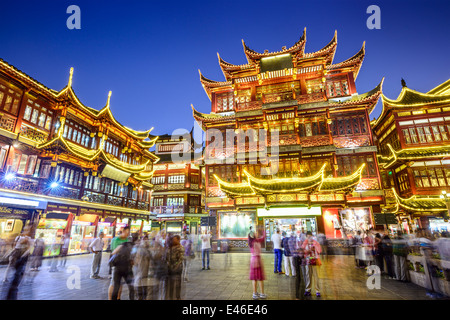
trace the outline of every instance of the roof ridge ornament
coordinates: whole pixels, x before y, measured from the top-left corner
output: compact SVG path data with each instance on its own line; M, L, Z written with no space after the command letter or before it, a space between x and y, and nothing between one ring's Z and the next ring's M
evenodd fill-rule
M106 107L109 108L110 106L110 101L112 93L111 89L108 94L107 102Z
M74 69L72 66L70 69L69 76L68 87L71 87L72 85L73 73Z
M407 87L406 82L402 77L401 82L402 87L406 87L405 88Z

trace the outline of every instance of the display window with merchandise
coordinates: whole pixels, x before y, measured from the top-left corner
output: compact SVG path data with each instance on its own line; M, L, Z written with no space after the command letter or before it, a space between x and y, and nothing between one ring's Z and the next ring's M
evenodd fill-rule
M36 230L36 236L40 238L41 234L45 244L43 256L47 257L52 256L59 256L61 247L60 243L63 236L66 228L68 224L68 218L69 214L53 214L51 213L46 215L46 217L40 219Z
M70 239L68 251L68 254L86 253L89 249L88 248L90 243L94 238L97 219L98 218L96 215L84 214L83 215L77 216L72 222L70 233Z

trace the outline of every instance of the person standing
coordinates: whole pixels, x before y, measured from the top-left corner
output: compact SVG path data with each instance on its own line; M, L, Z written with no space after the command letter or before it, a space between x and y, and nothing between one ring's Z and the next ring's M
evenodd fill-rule
M272 235L271 240L273 244L274 256L274 273L282 274L282 265L281 267L282 261L282 249L281 245L282 239L280 232L280 228L275 231L277 232Z
M210 261L210 250L211 246L210 242L211 238L211 234L209 232L205 231L203 235L201 236L202 248L202 270L205 270L205 257L207 258L207 262L206 267L207 270L210 270L210 265L209 267Z
M93 258L90 277L92 279L98 279L102 278L99 275L101 264L102 255L104 244L103 237L104 239L104 233L101 231L98 236L98 237L93 240L89 246L90 249L93 254Z
M61 247L60 252L61 259L60 260L60 267L64 267L66 266L68 251L69 250L70 236L69 234L65 234L62 239Z
M112 262L113 266L111 283L108 291L110 300L117 300L120 298L121 290L121 281L123 277L128 287L130 300L134 300L134 288L132 284L132 259L131 255L132 245L129 241L130 227L126 225L122 230L120 237L115 237L111 242L112 257L113 261Z
M304 251L304 256L307 268L306 286L305 291L305 296L311 296L312 282L314 281L316 293L317 298L321 296L320 292L320 288L318 274L318 268L321 264L320 258L321 248L320 244L315 240L313 239L312 232L308 231L306 235L307 237L305 241L303 242L302 247Z
M407 280L406 258L408 253L407 242L403 237L403 233L398 231L396 239L392 240L393 244L393 255L394 263L395 279L402 282L406 282Z
M355 267L358 268L362 268L364 267L363 262L363 255L361 251L362 247L362 243L361 232L359 229L355 234L353 243L354 249L355 263Z
M193 243L189 236L189 232L187 232L184 238L181 242L181 244L184 248L185 250L184 254L183 269L183 274L182 278L184 282L188 282L188 278L189 270L194 254Z
M374 249L374 239L372 235L371 236L371 231L367 231L364 236L363 240L364 256L363 256L365 264L367 271L367 275L371 275L369 268L372 264L373 263Z
M284 265L285 273L288 278L291 274L293 278L294 277L296 276L296 272L294 264L294 258L290 250L290 247L289 242L293 240L290 239L294 238L295 239L292 232L288 238L287 236L282 239L282 241L281 245L284 251L283 253L284 261L283 259Z
M306 276L305 278L306 272L305 267L303 264L304 257L304 253L301 245L303 244L299 241L294 232L293 232L291 237L288 242L293 259L295 271L295 281L294 285L295 289L295 299L299 300L300 296L302 281L305 282ZM303 285L304 287L304 282Z
M268 297L264 293L264 283L265 277L262 263L261 258L261 245L264 241L264 232L262 232L260 228L257 231L257 237L253 234L248 234L248 244L250 248L251 253L250 268L250 276L249 278L252 282L253 288L253 292L252 299L257 299L259 298L264 299ZM260 293L257 292L258 283L259 283Z
M375 262L378 267L380 271L380 273L383 273L384 271L384 256L382 244L382 239L380 234L378 233L377 232L375 236L374 247L374 254Z
M390 280L395 278L393 267L393 244L388 234L385 234L382 238L381 244L384 258L386 265L387 270L386 271Z
M299 240L302 244L306 239L306 235L305 230L302 226L301 231L299 234Z
M168 286L168 299L172 301L174 294L176 300L181 300L181 278L183 270L184 252L185 251L183 247L180 243L180 236L175 234L170 240L168 255L168 269L169 273Z

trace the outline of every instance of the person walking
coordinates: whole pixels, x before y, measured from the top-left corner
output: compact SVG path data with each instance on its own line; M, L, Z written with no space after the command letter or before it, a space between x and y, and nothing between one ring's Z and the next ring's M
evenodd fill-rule
M165 246L163 246L161 242L155 239L151 248L151 260L150 260L152 275L153 277L151 295L153 300L165 300L166 296L168 280L168 270L167 255L168 253Z
M252 281L253 289L253 293L252 298L256 300L260 298L263 299L268 298L264 292L264 283L265 277L261 257L261 243L263 243L265 238L264 233L261 229L257 229L257 236L253 233L248 235L248 243L250 250L251 254L250 267L250 275L249 279ZM257 292L258 283L259 283L260 293Z
M93 254L93 260L92 262L90 278L93 279L100 279L99 272L100 272L102 255L104 244L103 237L104 239L104 233L105 232L101 231L98 236L98 237L93 240L89 246L90 249Z
M290 250L290 248L289 241L293 241L290 239L294 238L292 233L290 233L288 238L287 236L282 239L282 241L281 245L283 249L283 255L284 259L283 260L285 272L286 276L289 277L290 275L295 278L296 273L293 256Z
M189 269L192 261L195 256L193 245L193 243L189 236L189 232L186 232L186 234L184 238L181 242L182 247L183 246L185 250L184 254L183 269L183 273L182 278L184 282L188 282L189 281L188 277L189 273Z
M302 247L304 251L304 257L306 264L307 276L305 280L306 284L305 292L305 296L311 296L312 282L314 281L316 293L317 298L321 296L320 292L320 288L318 274L318 269L321 264L320 256L321 252L321 246L317 241L313 239L312 232L308 231L306 235L306 240L303 242Z
M30 226L26 225L24 229L20 236L16 237L16 243L14 249L14 255L15 257L13 267L15 271L14 275L7 292L6 300L17 300L19 286L25 273L25 271L28 260L33 243L33 241L30 236L31 230Z
M149 274L151 254L150 249L150 243L148 239L148 236L144 236L136 246L135 244L136 252L134 258L134 265L133 263L134 271L134 284L137 294L137 300L146 300L148 295L149 279Z
M112 255L110 262L113 266L111 283L108 291L110 300L119 300L121 293L121 283L122 277L128 286L129 292L129 299L134 301L134 288L132 282L132 259L131 255L132 245L129 241L130 227L126 225L122 230L120 237L116 237L111 241Z
M274 256L274 273L282 274L282 250L281 246L282 238L280 233L280 229L277 229L275 233L272 235L271 240L273 244Z
M210 261L210 253L211 245L210 241L211 239L211 235L209 232L205 231L203 235L201 235L202 251L202 270L205 270L205 256L207 260L206 267L207 270L210 270L210 265L209 267Z
M42 260L45 247L45 243L43 238L45 234L41 233L40 232L39 238L35 239L34 243L34 247L33 251L31 255L31 263L30 270L33 271L39 271L39 269L42 265Z
M175 300L181 300L181 278L183 270L184 253L185 251L183 247L180 243L180 236L175 234L170 240L168 255L168 269L169 273L168 286L168 299L172 300L175 294Z

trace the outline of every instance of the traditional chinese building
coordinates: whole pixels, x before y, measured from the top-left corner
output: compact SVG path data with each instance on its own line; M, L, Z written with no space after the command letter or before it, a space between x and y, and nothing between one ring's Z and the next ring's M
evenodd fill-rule
M204 209L203 194L204 190L203 185L203 177L201 167L201 159L195 160L195 144L191 132L187 137L183 136L161 135L155 145L155 154L161 159L154 167L154 174L151 181L154 186L151 211L157 214L157 220L153 222L156 226L156 230L164 228L167 232L180 233L184 228L192 234L198 234L201 226L201 217L206 215Z
M0 237L7 238L19 232L27 221L37 225L37 235L42 233L47 244L57 241L64 235L70 236L69 254L85 252L88 241L102 229L106 234L106 240L110 239L118 228L126 223L132 225L132 232L140 232L153 217L150 213L151 180L153 172L153 165L159 158L149 151L157 139L149 139L149 131L137 131L120 124L113 115L110 108L110 93L105 106L99 110L84 105L77 97L72 87L72 68L68 84L60 91L50 89L4 61L0 59L0 197L2 203L0 217ZM57 253L46 251L46 255Z
M291 48L283 47L281 51L260 53L250 49L243 40L244 53L248 63L240 65L228 63L218 55L219 64L225 77L225 81L213 81L200 74L200 81L211 102L211 113L202 113L193 108L193 116L206 132L205 172L206 188L206 204L218 217L217 238L232 240L231 246L245 246L249 225L265 226L268 241L275 227L285 230L301 229L324 233L330 238L342 238L355 230L373 226L372 212L380 212L383 199L376 156L377 151L369 122L369 115L373 110L381 93L382 82L369 92L358 94L355 83L365 55L365 46L347 60L337 63L333 61L337 43L337 33L320 51L305 53L306 29L300 39ZM226 135L227 129L243 135L253 129L252 134L246 134L245 149L237 148L239 138L229 141ZM210 139L218 130L223 134L222 139ZM260 129L265 130L266 136L262 139L256 133ZM218 140L224 141L220 152L216 149ZM263 150L267 150L267 157L257 157ZM230 158L241 159L229 165ZM271 171L275 162L279 170Z
M430 228L434 231L439 230L450 229L450 225L443 220L449 218L445 198L442 192L450 192L450 79L425 94L406 87L406 83L402 81L402 89L397 99L393 100L382 95L383 107L381 114L376 120L372 121L372 127L378 141L380 169L386 196L386 212L396 213L399 219L401 229L405 232L411 232L418 228Z

